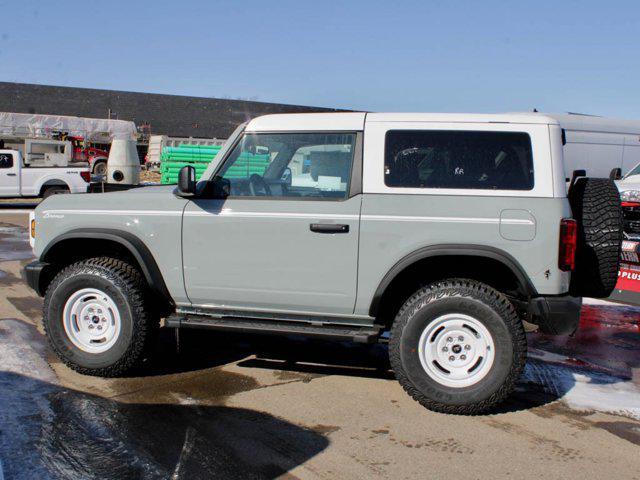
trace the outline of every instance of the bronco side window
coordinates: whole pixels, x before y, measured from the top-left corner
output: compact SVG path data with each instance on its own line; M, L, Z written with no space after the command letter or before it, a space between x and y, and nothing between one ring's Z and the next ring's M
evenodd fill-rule
M534 185L533 159L530 136L526 133L520 132L457 131L429 131L407 130L387 132L385 143L385 184L390 187L415 188L497 189L504 190L532 190Z
M319 133L272 133L258 134L246 133L229 155L217 175L229 180L231 188L231 196L254 197L293 197L327 199L344 199L348 195L356 138L356 134L351 132L337 133Z

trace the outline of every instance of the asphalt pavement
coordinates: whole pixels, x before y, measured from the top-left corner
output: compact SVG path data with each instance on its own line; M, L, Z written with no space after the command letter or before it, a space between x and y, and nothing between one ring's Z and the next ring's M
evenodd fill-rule
M225 478L345 479L350 478L480 478L593 478L640 479L640 309L604 302L587 302L579 331L574 337L552 337L531 333L528 365L514 395L498 409L483 416L463 417L431 413L410 399L392 377L384 345L369 346L311 340L188 331L181 333L179 349L173 330L162 330L153 360L127 378L107 379L82 376L66 368L49 350L40 325L42 302L20 279L20 268L32 258L26 235L27 213L34 205L0 206L0 479L64 478L83 479L169 478L174 479Z

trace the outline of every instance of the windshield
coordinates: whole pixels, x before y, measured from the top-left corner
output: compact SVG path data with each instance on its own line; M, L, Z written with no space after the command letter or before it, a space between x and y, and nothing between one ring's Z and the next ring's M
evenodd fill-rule
M636 175L640 175L640 163L639 163L631 169L624 177L625 178Z

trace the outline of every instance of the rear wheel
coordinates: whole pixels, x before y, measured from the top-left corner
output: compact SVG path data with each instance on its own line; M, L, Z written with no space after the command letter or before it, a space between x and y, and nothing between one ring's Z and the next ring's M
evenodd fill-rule
M469 280L448 280L424 287L407 300L397 315L392 328L389 351L391 364L399 382L410 395L425 407L435 411L458 414L476 414L491 408L505 399L512 391L524 367L526 356L526 340L523 327L513 306L505 296L485 284Z
M104 161L99 161L94 164L93 169L93 174L98 175L106 175L107 173L107 163Z
M53 195L66 194L70 193L69 189L67 187L59 186L50 186L52 187L47 187L44 191L41 198L45 199Z
M44 325L51 347L67 366L83 374L103 376L118 376L140 363L148 352L159 325L158 319L150 315L145 296L146 289L140 273L126 262L111 258L101 257L82 261L69 266L58 274L47 289L44 304Z

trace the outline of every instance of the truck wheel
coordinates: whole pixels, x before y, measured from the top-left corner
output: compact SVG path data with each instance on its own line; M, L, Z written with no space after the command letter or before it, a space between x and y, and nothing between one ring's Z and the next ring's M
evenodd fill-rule
M569 197L573 215L578 224L578 243L576 253L576 266L572 275L570 291L573 296L580 296L600 298L609 297L617 282L621 248L623 237L623 217L619 192L613 181L602 178L579 178L571 189Z
M106 257L99 257L78 262L62 270L49 285L44 300L44 325L51 347L67 366L83 374L107 377L119 376L140 363L148 352L159 326L159 320L151 315L145 301L145 284L139 271L124 261Z
M107 163L104 161L99 161L94 164L93 169L93 174L98 175L106 175L107 173Z
M430 285L419 290L407 300L398 313L393 323L389 348L390 361L398 381L409 395L428 409L450 414L478 414L491 408L505 399L512 391L525 365L527 344L524 329L511 302L502 294L485 284L471 280L451 279Z
M50 187L47 187L44 191L41 198L45 199L53 195L63 194L67 194L71 192L69 190L67 187L59 186L54 186Z

